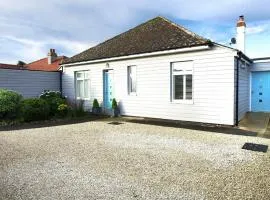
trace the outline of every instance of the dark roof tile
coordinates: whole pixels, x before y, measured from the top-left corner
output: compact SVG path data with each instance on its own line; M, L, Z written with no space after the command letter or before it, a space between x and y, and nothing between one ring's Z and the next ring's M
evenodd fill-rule
M182 48L198 46L203 45L207 45L211 43L210 41L188 30L183 27L171 22L163 17L157 17L140 25L128 31L114 37L96 46L91 48L68 59L64 60L63 64L102 59L123 56L160 51L177 49Z

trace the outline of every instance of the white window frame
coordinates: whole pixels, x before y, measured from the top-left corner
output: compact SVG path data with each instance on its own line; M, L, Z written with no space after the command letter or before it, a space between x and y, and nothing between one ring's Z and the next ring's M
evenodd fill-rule
M76 71L75 74L75 87L76 99L79 100L90 100L90 71L88 70L84 70L82 71ZM77 84L78 80L83 81L83 95L84 93L83 97L79 97L78 95L78 91L77 87L78 83ZM85 83L86 79L88 82L88 97L85 97ZM78 75L79 74L83 74L83 77L79 78ZM88 75L88 77L85 76Z
M181 61L177 62L172 62L171 65L171 102L176 103L193 104L194 100L194 89L193 91L194 84L193 65L193 61ZM175 99L175 89L174 76L176 75L183 75L183 99ZM186 77L187 75L191 75L192 77L192 94L191 99L186 99Z
M138 91L137 84L137 67L136 65L132 65L127 67L128 81L128 94L132 96L136 96L137 95L137 89ZM132 77L131 72L131 68L135 68L134 72L135 71L136 82L135 80L136 88L135 86L136 90L136 91L131 91L131 87L132 81L134 78L134 76L132 79L131 75Z

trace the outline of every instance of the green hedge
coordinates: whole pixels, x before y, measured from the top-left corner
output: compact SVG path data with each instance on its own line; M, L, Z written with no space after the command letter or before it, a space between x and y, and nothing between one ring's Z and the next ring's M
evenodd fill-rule
M50 109L50 108L48 104L44 99L30 98L28 99L23 100L22 105L22 109L24 121L28 122L33 121L44 120L49 119Z
M22 95L19 94L13 91L2 89L0 89L0 119L8 120L18 118L20 114L21 104L22 99Z

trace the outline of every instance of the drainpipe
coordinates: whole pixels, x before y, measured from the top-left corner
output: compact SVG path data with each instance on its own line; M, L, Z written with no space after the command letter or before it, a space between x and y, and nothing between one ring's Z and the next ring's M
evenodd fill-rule
M63 71L61 71L63 70L59 71L60 75L60 91L62 97L62 77Z
M235 126L238 126L238 123L239 119L238 121L239 115L238 117L239 101L239 61L241 61L241 53L238 53L238 56L240 57L236 57L237 62L236 77L236 97L235 112Z

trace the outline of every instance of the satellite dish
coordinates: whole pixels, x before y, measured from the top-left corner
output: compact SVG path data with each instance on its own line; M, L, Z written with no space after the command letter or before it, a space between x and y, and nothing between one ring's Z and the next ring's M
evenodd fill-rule
M234 38L231 38L231 43L229 44L236 44L236 38L232 37Z

